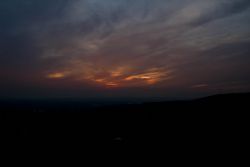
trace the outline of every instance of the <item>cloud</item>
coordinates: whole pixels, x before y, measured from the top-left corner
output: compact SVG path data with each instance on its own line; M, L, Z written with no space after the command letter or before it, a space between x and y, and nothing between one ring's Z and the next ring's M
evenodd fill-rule
M72 31L69 36L65 35L68 43L64 43L51 54L46 53L46 56L59 56L58 61L62 61L66 63L65 68L74 68L75 64L69 61L77 62L83 66L87 63L94 64L92 68L99 67L104 70L111 70L104 68L108 67L116 69L116 66L129 66L139 67L135 73L139 73L150 68L160 68L163 66L166 68L183 68L182 61L185 65L188 63L194 61L197 54L203 47L207 48L216 47L224 43L229 41L229 37L225 34L221 28L217 28L217 25L213 25L212 21L244 11L242 4L247 2L223 1L186 1L186 5L180 5L180 2L171 2L170 4L176 8L178 12L172 13L169 19L165 16L164 22L160 22L156 16L162 11L155 12L165 3L159 1L155 3L143 1L130 2L126 1L111 1L106 2L100 1L78 1L71 6L66 14L66 20L63 22L69 22L72 27ZM146 13L144 8L146 3L150 3ZM119 20L113 20L113 15L118 15ZM210 25L203 27L199 27L204 23L210 23ZM185 23L183 27L178 27L181 22ZM242 35L236 41L245 37L241 30ZM219 24L226 24L223 19ZM55 41L56 45L60 44L60 41ZM70 44L70 48L67 52L66 49ZM132 9L128 9L130 5L133 5ZM224 32L231 32L229 28ZM55 48L52 42L52 48ZM194 45L189 44L196 42ZM173 20L178 22L171 22Z
M63 0L38 2L33 0L22 2L13 0L9 2L1 2L0 20L2 25L0 29L0 43L1 65L13 70L19 62L22 73L28 73L32 76L40 76L44 82L51 82L50 78L64 78L68 84L75 85L76 82L89 88L91 84L104 84L112 86L125 85L137 87L151 82L158 87L167 87L172 84L177 89L185 89L201 83L226 82L247 80L250 69L246 65L250 60L248 56L248 44L250 40L250 12L248 0L159 0L77 0L73 1Z

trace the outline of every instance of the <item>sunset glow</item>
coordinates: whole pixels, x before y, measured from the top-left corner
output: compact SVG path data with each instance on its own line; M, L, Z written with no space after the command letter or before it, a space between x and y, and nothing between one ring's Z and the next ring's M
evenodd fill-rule
M88 81L91 83L95 84L109 88L114 87L112 88L127 87L134 87L152 85L156 84L170 78L171 74L169 70L164 69L160 68L154 68L143 70L139 73L136 69L137 68L120 67L113 69L115 70L110 70L103 68L100 70L97 68L92 68L88 66L84 68L84 65L83 68L73 67L72 66L73 71L66 73L67 72L62 72L52 73L48 75L47 74L47 78L52 79L58 79L63 78L67 76L70 76L75 79L84 82L84 81ZM83 73L81 72L84 71Z
M47 75L47 78L54 79L58 79L66 77L65 76L65 74L63 73L58 73L60 72L56 73L52 73Z
M139 86L143 86L157 84L157 83L167 79L169 76L168 77L166 72L157 71L159 72L151 72L139 74L135 74L133 75L129 74L123 75L120 73L116 75L115 75L112 73L111 73L105 77L107 78L102 78L94 79L93 81L102 85L105 85L109 87L124 87ZM94 76L93 78L95 78Z

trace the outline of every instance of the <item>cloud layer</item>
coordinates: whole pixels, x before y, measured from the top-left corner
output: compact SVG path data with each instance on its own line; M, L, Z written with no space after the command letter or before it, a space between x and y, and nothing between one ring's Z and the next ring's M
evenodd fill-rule
M0 2L0 19L1 23L0 34L1 71L0 76L6 82L0 86L4 89L10 83L18 83L12 87L19 85L33 85L34 90L54 88L54 85L59 85L63 90L67 89L71 92L82 89L91 90L95 93L100 89L120 89L120 94L130 91L130 95L134 94L134 89L151 89L141 94L152 94L152 96L168 96L168 92L181 95L184 91L194 95L196 92L213 93L220 91L246 91L250 89L250 80L249 76L250 68L249 46L250 42L250 2L246 0L153 0L76 0L44 1L38 2L34 0L21 1L12 0L5 2Z

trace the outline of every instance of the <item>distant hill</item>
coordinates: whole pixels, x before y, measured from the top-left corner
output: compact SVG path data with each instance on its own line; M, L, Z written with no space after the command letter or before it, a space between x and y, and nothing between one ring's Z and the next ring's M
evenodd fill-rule
M155 102L151 103L107 106L97 106L87 107L78 102L74 103L70 102L65 104L49 102L38 103L22 102L15 101L1 102L0 109L1 133L5 138L24 139L30 139L40 141L54 142L59 141L74 141L73 143L130 143L162 143L167 144L171 143L180 147L185 147L198 144L202 145L206 143L205 147L213 147L221 142L222 147L236 137L243 138L246 134L249 120L248 115L250 111L250 93L244 93L242 94L233 94L217 95L194 100L184 101Z
M159 108L164 106L168 107L178 107L186 105L198 105L205 104L218 105L220 106L225 104L230 105L237 105L241 104L243 105L248 103L250 99L250 93L234 93L230 94L223 94L210 96L196 99L192 100L166 101L156 102L136 103L132 103L128 104L121 102L102 102L86 101L78 99L79 100L74 100L70 99L70 100L65 99L61 100L57 99L53 100L18 100L0 99L0 112L12 112L16 111L21 112L19 111L26 112L75 112L94 111L110 109L115 110L121 107L122 109L128 108L133 110L133 108L142 108L146 107L145 110L147 110L150 106Z

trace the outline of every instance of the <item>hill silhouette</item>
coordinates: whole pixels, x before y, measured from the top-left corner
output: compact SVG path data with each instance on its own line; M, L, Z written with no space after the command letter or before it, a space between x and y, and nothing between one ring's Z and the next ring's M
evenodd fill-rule
M89 106L80 102L76 102L42 101L14 101L6 100L0 102L1 116L1 133L4 138L17 139L22 139L36 141L73 141L77 143L152 143L171 143L180 147L194 144L197 145L206 143L206 147L212 147L216 144L227 145L231 140L228 139L244 138L248 121L246 116L250 110L250 93L240 93L238 94L233 94L217 95L193 100L181 101L158 102L138 104L99 106Z

